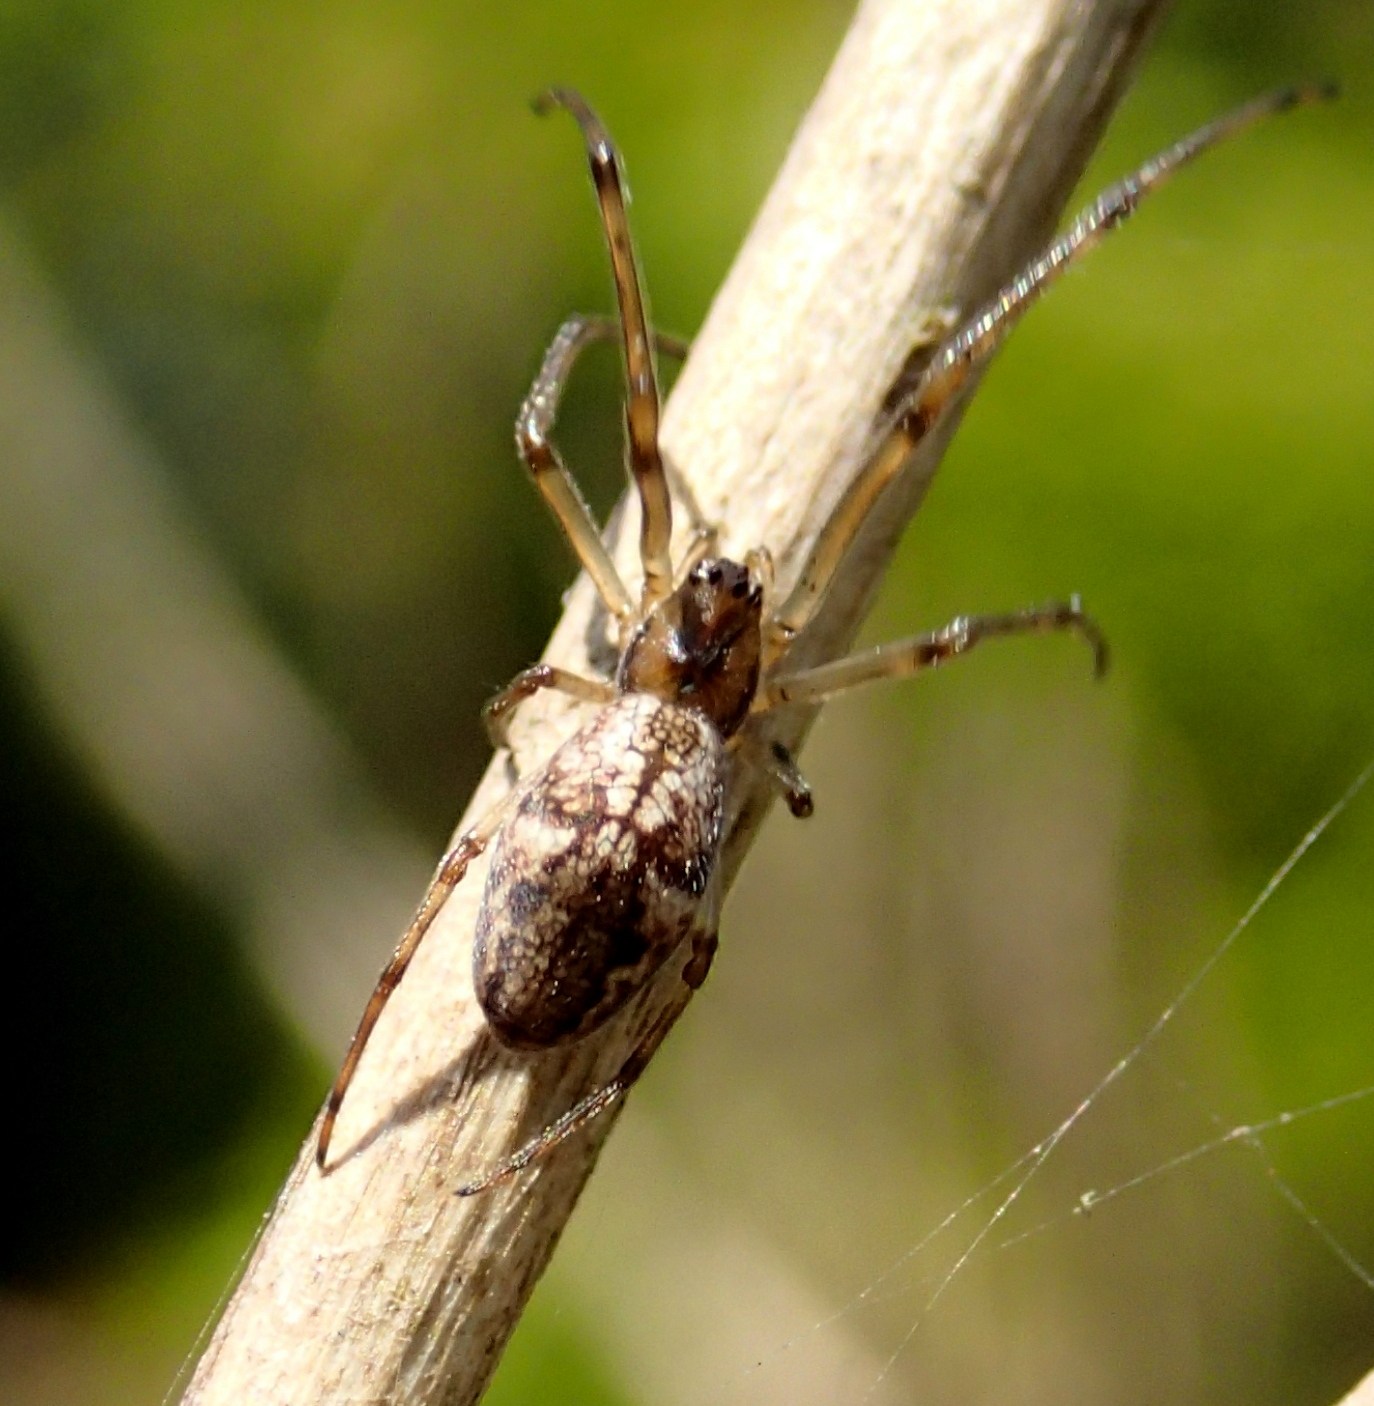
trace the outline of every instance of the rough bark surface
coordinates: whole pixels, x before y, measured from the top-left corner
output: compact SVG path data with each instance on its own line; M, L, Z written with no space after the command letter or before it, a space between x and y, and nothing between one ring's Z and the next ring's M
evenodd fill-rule
M972 307L1044 240L1074 184L1163 5L1156 0L871 0L863 5L673 392L662 439L676 478L703 520L721 525L726 555L767 543L783 587L859 462L879 407L934 308ZM496 1051L485 1036L469 980L472 930L485 867L479 862L444 910L377 1028L340 1117L330 1174L321 1176L306 1145L185 1394L187 1403L447 1403L477 1401L579 1195L613 1119L604 1117L521 1177L478 1198L458 1199L453 1188L510 1152L618 1069L644 1022L673 998L673 973L606 1031L578 1047L529 1059ZM808 657L836 652L855 633L891 546L920 500L950 429L947 424L878 507L805 644ZM574 670L606 666L606 645L587 581L578 582L546 657ZM536 767L575 720L571 708L540 698L523 708L513 734L517 766ZM767 804L762 790L736 796L726 859L733 874ZM508 762L498 757L463 823L492 806L512 783Z

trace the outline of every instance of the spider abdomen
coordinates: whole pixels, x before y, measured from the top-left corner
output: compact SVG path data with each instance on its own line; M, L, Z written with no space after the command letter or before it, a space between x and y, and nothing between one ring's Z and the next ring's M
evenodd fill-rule
M559 748L503 826L493 849L474 946L474 989L487 1020L502 1042L515 1048L543 1048L580 1039L601 1025L644 985L698 925L719 854L727 758L718 730L697 711L642 694L627 694L612 701Z

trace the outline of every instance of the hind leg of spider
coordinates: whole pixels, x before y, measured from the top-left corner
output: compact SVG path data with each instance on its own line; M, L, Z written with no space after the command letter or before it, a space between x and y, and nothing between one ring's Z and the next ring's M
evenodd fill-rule
M1331 84L1287 89L1261 96L1178 141L1099 196L1044 252L1030 262L939 347L907 395L899 398L880 424L874 452L849 486L817 540L790 593L773 614L765 644L765 665L780 656L818 609L850 544L880 496L957 398L974 374L982 368L1023 315L1066 271L1132 215L1146 195L1206 150L1273 114L1334 96Z
M618 156L607 130L580 94L567 88L552 88L535 101L536 111L543 112L559 106L571 114L581 129L601 214L617 295L623 339L627 392L625 407L629 466L641 506L640 553L644 582L640 606L642 614L669 594L673 585L671 560L672 506L659 445L661 400L653 354L654 341L649 322L627 214Z
M941 629L790 674L780 673L767 679L759 689L758 713L783 704L816 704L844 690L884 679L901 679L965 653L985 639L1000 636L1068 630L1078 633L1093 650L1095 671L1100 676L1107 668L1108 654L1105 638L1075 595L1067 602L1054 602L1002 614L958 617Z
M457 1189L457 1195L467 1197L482 1193L506 1181L557 1146L608 1109L625 1095L641 1075L694 993L705 981L717 948L717 935L713 926L694 935L690 955L683 969L681 996L652 1023L615 1076L608 1082L580 1101L517 1151L483 1175Z
M541 690L555 690L590 703L606 703L616 696L615 685L605 680L587 678L550 664L540 663L522 671L483 707L483 720L494 749L498 750L507 745L512 712L523 702Z
M316 1150L316 1164L324 1171L338 1113L370 1036L382 1012L443 905L460 882L473 859L480 855L501 825L514 793L485 814L476 825L463 834L441 861L415 915L378 980L357 1027L327 1101L320 1124Z
M552 439L561 400L574 365L583 351L593 343L612 339L620 333L619 324L611 319L577 314L566 319L548 348L540 369L516 420L516 446L540 492L609 611L623 623L635 615L634 606L602 540L601 533L582 494ZM682 339L655 333L655 341L661 353L681 360L690 348Z

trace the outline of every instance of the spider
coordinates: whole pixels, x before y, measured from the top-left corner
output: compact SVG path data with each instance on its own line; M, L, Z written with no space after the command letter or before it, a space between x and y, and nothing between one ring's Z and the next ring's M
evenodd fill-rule
M761 769L797 817L812 813L811 792L786 749L761 737L755 721L782 705L815 705L861 684L909 676L965 653L989 637L1072 629L1091 646L1098 675L1106 668L1107 644L1077 597L999 614L959 616L941 629L812 667L789 666L789 650L814 616L866 515L914 451L1032 303L1074 262L1132 214L1145 194L1205 149L1270 114L1331 94L1329 87L1302 87L1261 96L1173 145L1102 195L992 299L936 346L921 372L895 390L873 436L876 447L843 496L786 592L777 594L769 551L755 548L740 562L716 556L714 532L699 528L681 563L670 556L674 509L659 447L660 395L654 355L685 356L686 346L650 328L630 231L617 152L605 127L578 92L555 87L536 100L536 111L564 108L581 127L611 261L619 318L572 316L558 330L516 422L518 451L617 628L619 652L613 678L591 678L543 662L525 670L491 700L483 714L495 747L502 747L513 710L540 690L553 689L597 708L592 716L447 852L362 1015L320 1120L315 1160L325 1170L335 1120L372 1030L434 919L475 858L492 849L474 942L473 988L496 1040L514 1050L540 1051L581 1039L608 1022L679 951L684 1003L706 978L717 946L718 873L727 788L736 761ZM551 435L570 369L589 344L618 337L623 346L628 469L640 508L639 557L643 579L637 597L627 588ZM622 1097L642 1073L682 1006L653 1022L610 1083L592 1092L503 1163L459 1189L465 1196L486 1189L528 1165Z

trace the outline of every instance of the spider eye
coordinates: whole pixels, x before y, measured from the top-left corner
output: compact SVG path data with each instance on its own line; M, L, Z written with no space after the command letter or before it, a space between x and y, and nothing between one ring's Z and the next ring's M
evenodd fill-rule
M742 578L735 582L731 592L734 599L739 600L744 598L750 591L749 583L747 578Z
M706 578L711 586L719 586L723 579L723 570L718 562L713 562L702 569L705 571Z

